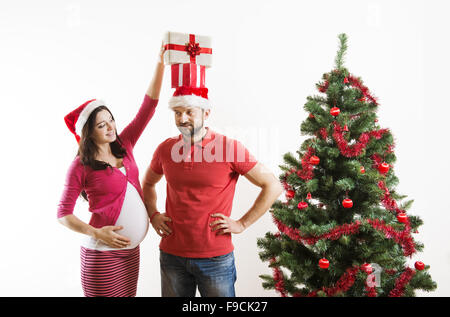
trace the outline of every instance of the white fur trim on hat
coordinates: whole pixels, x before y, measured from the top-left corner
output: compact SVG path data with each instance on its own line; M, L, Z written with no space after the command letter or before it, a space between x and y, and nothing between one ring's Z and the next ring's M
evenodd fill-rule
M169 108L172 109L175 107L182 106L186 107L187 106L195 107L199 107L206 110L211 109L211 105L209 100L205 98L195 95L182 95L180 96L173 96L169 101Z
M98 107L103 106L105 105L104 101L100 100L93 100L93 101L86 105L82 111L81 111L77 121L75 125L75 130L78 135L81 135L81 131L84 126L86 123L91 113Z

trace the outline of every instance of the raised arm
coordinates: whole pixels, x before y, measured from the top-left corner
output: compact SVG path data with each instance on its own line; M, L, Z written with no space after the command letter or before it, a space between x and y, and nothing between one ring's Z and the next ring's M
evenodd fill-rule
M150 97L152 99L159 99L160 92L162 84L162 82L164 71L164 60L163 56L165 49L164 50L164 45L162 43L160 50L154 75L150 84L147 90L146 95Z
M213 217L219 217L220 219L215 221L210 224L213 231L218 230L222 230L217 234L234 233L241 233L260 218L272 205L282 192L282 187L280 183L270 170L268 170L262 163L257 163L249 172L244 175L250 182L262 189L255 201L253 205L242 218L236 221L220 213L210 215Z
M158 103L164 72L164 65L163 58L164 48L162 45L161 47L153 77L147 90L142 104L136 116L124 129L121 133L120 136L123 142L129 142L133 148L141 134L154 114Z

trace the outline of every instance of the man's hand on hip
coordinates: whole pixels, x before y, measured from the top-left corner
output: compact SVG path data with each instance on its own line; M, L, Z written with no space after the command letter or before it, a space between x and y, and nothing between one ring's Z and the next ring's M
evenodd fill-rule
M245 229L245 227L240 221L236 221L220 213L214 213L216 214L211 214L211 217L220 218L220 219L210 223L211 229L213 231L218 231L217 233L218 235L222 235L227 233L231 233L235 234L243 232Z

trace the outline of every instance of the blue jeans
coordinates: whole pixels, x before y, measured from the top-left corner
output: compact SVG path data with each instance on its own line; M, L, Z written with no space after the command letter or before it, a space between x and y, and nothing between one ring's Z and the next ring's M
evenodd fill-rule
M234 297L235 293L234 284L236 280L236 272L233 252L220 256L208 258L186 258L173 255L160 251L161 285L162 297L195 297L197 285L202 297Z

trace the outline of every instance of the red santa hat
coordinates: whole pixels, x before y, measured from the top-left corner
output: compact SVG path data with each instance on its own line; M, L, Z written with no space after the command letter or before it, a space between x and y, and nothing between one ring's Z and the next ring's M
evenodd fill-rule
M70 131L75 135L77 142L79 142L81 138L81 132L89 117L92 112L97 108L106 104L101 100L93 99L84 103L64 117L65 122Z
M184 106L199 107L206 110L211 109L211 105L208 96L208 89L204 87L181 86L177 87L173 95L169 101L169 108L172 109L179 106Z

